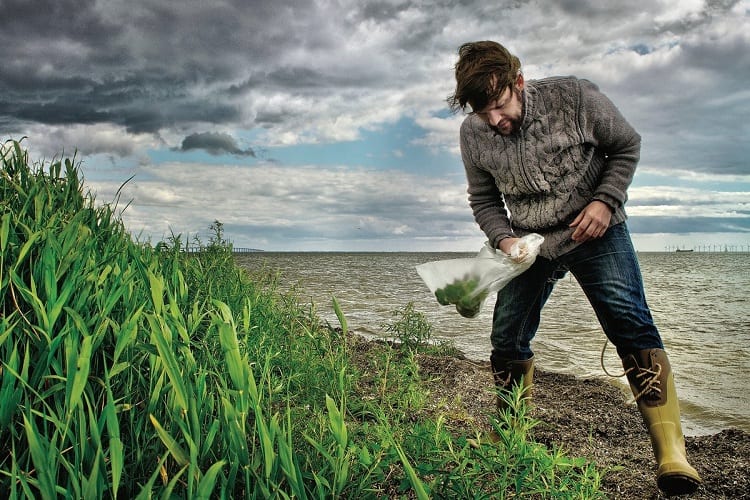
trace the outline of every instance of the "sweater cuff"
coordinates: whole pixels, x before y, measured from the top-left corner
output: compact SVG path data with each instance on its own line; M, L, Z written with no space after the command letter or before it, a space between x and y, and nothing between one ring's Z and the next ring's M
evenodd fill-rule
M499 245L501 241L505 239L510 238L517 237L512 233L504 233L502 234L497 236L492 240L493 248L495 249L499 249Z
M597 193L593 198L593 199L604 203L614 212L622 206L622 203L617 199L605 193Z

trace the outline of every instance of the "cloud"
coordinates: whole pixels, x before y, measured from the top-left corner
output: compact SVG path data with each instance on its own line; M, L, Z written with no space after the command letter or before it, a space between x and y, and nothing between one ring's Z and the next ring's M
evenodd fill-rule
M648 216L654 225L688 212L736 223L747 199L724 194L750 192L750 127L746 118L750 113L750 37L748 0L664 0L623 3L559 0L541 3L527 0L432 0L344 0L333 2L228 0L223 2L140 0L107 3L93 0L0 0L0 11L14 14L0 32L0 45L7 47L0 76L0 137L28 137L27 144L44 157L75 150L84 156L85 177L106 192L137 172L127 216L134 231L162 233L169 226L185 231L202 220L228 219L241 234L262 233L269 246L297 234L328 248L326 241L370 241L400 237L433 242L443 238L479 238L466 204L458 146L458 129L462 116L447 114L445 98L452 90L456 48L468 40L497 39L519 55L528 79L569 73L596 81L643 137L642 157L628 208L636 221ZM419 183L430 188L414 190L422 202L407 203L408 194L392 186L395 181ZM218 182L223 175L237 175L248 190L238 191L235 182ZM451 184L442 192L430 182L430 174ZM713 197L698 204L689 201L707 193ZM274 172L279 181L257 170L262 168ZM262 181L268 192L253 188ZM684 194L666 188L688 188Z
M255 157L255 153L252 148L240 149L235 140L231 135L223 133L204 132L202 133L196 133L189 135L183 139L180 151L186 152L192 150L200 149L204 150L210 154L218 156L224 154L229 154L239 156L248 156Z
M94 155L102 155L112 160L133 157L146 161L145 151L150 148L158 148L162 142L156 137L150 134L130 134L121 126L109 124L100 124L94 125L77 123L64 126L35 124L26 129L27 137L24 141L25 146L47 158L59 156L64 153L71 154L76 151L80 159L89 158Z
M736 232L750 234L750 217L729 220L722 218L706 217L691 219L693 218L680 217L676 218L668 217L648 216L650 217L631 217L628 224L630 231L636 233L663 233L665 227L669 227L669 233L734 233Z
M432 2L427 10L417 2L343 2L340 7L304 2L229 2L209 6L199 2L185 2L173 10L154 0L139 0L128 4L84 2L74 8L52 2L45 8L29 8L22 2L6 2L14 11L15 22L0 34L2 44L17 47L5 62L0 81L2 118L8 127L20 128L22 123L33 122L55 125L112 123L124 127L130 133L164 134L165 129L182 128L196 134L208 124L243 128L266 127L268 144L309 143L357 139L359 130L394 121L403 113L427 117L446 107L442 99L449 93L456 46L469 39L496 38L498 22L507 27L501 40L519 52L532 77L544 76L548 70L591 73L627 99L642 91L644 99L659 98L659 106L646 102L630 115L648 122L665 115L676 117L691 109L681 98L674 103L676 113L663 113L664 92L654 92L653 81L674 88L673 96L691 99L702 92L709 78L686 86L680 75L700 75L709 62L722 72L721 85L736 89L746 81L748 35L742 27L742 3L713 3L705 9L700 2L644 2L637 8L592 2L549 2L553 15L541 15L532 2ZM82 29L48 31L53 19ZM527 32L544 33L544 37L527 38ZM725 65L733 58L735 70Z
M678 187L666 185L652 185L645 187L632 187L629 191L628 207L661 206L667 205L689 207L699 210L704 210L706 206L723 207L750 207L750 191L736 191L701 189L693 187Z
M122 217L129 224L143 228L158 239L173 233L189 234L206 227L215 219L222 221L239 246L256 246L258 241L294 241L302 244L305 240L325 238L341 241L353 238L370 241L374 245L387 245L388 239L427 237L436 234L469 237L477 237L477 232L466 204L465 186L442 179L392 171L379 171L339 167L325 168L306 166L292 167L264 164L254 167L219 165L169 163L156 166L140 166L135 170L133 179L122 188L121 201L132 201ZM99 200L113 200L119 183L92 183Z
M429 175L341 166L325 167L305 165L295 167L264 163L254 166L174 163L143 165L136 168L134 179L122 188L122 204L133 200L122 216L129 226L138 227L158 240L179 233L189 240L216 219L224 223L227 233L237 246L277 250L416 249L425 251L445 248L476 252L484 240L472 218L467 202L464 182ZM631 231L650 234L664 232L665 227L676 233L750 232L750 192L723 193L663 186L659 188L634 188L627 206ZM98 199L112 200L119 183L95 183Z

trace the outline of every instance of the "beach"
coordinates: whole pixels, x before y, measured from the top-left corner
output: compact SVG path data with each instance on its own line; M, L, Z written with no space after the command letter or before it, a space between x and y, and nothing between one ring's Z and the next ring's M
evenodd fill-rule
M656 486L655 475L656 465L648 436L635 403L628 404L629 396L619 387L598 378L585 378L545 371L536 371L533 389L531 416L540 422L532 431L533 439L550 447L561 447L568 455L589 459L606 472L601 488L611 499L654 499L663 498ZM444 415L454 432L470 431L476 425L488 431L495 398L489 363L472 361L464 356L451 357L419 355L420 376L429 386L431 411ZM750 498L750 433L730 427L714 434L685 437L689 462L702 476L703 484L691 498L705 500ZM382 343L355 336L357 342L355 364L358 356L364 359L371 354L370 349L391 348Z

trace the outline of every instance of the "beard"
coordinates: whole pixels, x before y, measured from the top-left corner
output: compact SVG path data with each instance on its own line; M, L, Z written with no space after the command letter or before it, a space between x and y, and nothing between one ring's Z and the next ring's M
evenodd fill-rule
M502 122L495 126L490 127L497 133L501 135L511 135L519 130L524 114L524 107L523 92L514 86L512 89L519 103L521 103L521 107L519 115L516 117L506 119Z
M510 119L506 120L502 123L492 127L495 132L501 135L510 135L516 132L520 128L521 118L517 119Z

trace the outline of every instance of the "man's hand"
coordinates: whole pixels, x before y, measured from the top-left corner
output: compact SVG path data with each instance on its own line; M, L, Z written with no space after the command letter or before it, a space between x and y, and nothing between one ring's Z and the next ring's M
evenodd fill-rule
M576 228L571 237L575 242L583 242L603 236L608 228L612 215L612 211L608 205L598 200L594 200L583 209L569 226Z
M526 257L527 253L524 248L519 249L516 255L512 255L512 249L515 244L520 241L520 238L511 237L503 239L499 242L498 246L501 251L508 256L517 263L521 263L524 259Z
M499 249L504 253L510 255L511 247L517 242L521 238L509 237L500 241L498 245Z

